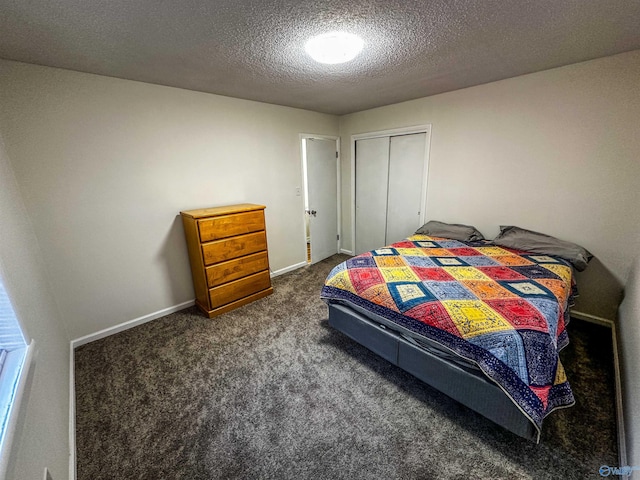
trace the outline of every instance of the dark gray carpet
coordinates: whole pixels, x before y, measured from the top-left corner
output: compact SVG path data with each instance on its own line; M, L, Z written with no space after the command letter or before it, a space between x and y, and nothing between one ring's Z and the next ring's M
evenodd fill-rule
M79 480L114 479L216 479L220 478L327 479L449 479L457 478L518 479L568 479L599 478L598 469L602 464L617 465L612 358L610 332L605 328L574 320L569 327L571 343L562 356L578 405L553 413L545 422L542 443L537 446L506 431L393 366L328 326L326 305L317 296L329 269L347 257L337 256L274 279L275 294L210 321L188 309L76 349L77 467Z

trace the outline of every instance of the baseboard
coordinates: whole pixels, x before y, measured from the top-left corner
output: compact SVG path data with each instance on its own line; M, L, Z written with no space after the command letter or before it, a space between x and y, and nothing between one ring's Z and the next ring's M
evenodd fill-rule
M620 466L627 466L626 439L622 397L622 384L619 357L618 353L617 330L614 324L612 327L612 335L614 362L614 378L615 384L616 406L617 431L618 439L619 463Z
M194 299L186 302L176 305L133 319L112 327L107 328L91 334L75 339L71 341L72 349L76 348L80 346L109 336L129 329L167 315L189 307L195 305Z
M296 264L274 271L272 271L270 275L271 277L272 278L289 272L308 265L306 261Z
M627 466L626 446L623 407L622 402L622 385L619 358L616 326L614 321L582 312L572 310L570 313L573 318L611 328L614 369L614 381L616 410L617 438L619 457L619 466Z
M76 480L77 476L76 463L76 445L75 400L75 358L73 341L70 344L70 376L69 413L69 480Z
M612 328L614 326L614 322L612 320L578 311L574 310L570 310L570 316L581 320L600 325Z
M340 249L340 253L345 254L352 256L354 256L354 253L352 251L344 249Z

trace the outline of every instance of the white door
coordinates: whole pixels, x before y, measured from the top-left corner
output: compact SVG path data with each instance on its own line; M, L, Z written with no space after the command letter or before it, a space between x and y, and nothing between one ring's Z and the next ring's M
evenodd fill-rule
M337 175L336 141L327 139L306 138L306 162L309 228L311 248L311 263L315 263L334 254L338 253L338 239L337 198L338 194Z
M390 137L387 208L386 217L386 232L385 245L401 241L414 233L420 226L420 218L422 199L423 178L426 137L425 133L411 134Z
M385 245L386 231L387 201L389 153L389 136L376 138L357 140L355 147L356 151L355 158L355 196L356 200L355 223L355 254L359 254Z

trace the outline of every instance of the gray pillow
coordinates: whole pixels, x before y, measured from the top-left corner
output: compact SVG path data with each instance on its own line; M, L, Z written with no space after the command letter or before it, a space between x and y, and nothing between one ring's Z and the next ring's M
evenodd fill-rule
M533 253L558 256L568 261L579 271L585 270L589 261L593 258L593 255L584 248L576 244L566 241L544 234L524 229L514 226L500 226L501 233L492 241L497 245L508 247Z
M433 236L447 238L462 241L476 241L483 240L484 236L474 227L460 224L450 224L431 220L425 224L416 231L416 234L432 235Z

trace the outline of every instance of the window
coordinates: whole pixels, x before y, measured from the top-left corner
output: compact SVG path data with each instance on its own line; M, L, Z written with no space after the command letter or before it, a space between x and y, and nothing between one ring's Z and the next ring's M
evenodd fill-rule
M16 415L15 407L18 403L25 381L28 363L28 355L30 349L26 342L6 291L0 276L0 478L4 477L7 465L12 434L15 427Z

